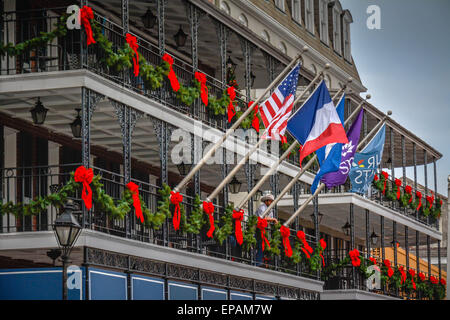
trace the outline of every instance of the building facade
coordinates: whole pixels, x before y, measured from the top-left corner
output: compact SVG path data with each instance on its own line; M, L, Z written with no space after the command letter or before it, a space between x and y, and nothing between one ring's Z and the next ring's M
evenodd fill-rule
M430 299L422 293L386 285L373 287L355 266L347 264L324 277L326 269L317 269L305 256L297 264L284 257L281 243L272 227L266 231L273 247L260 267L256 260L255 228L246 233L246 251L222 226L230 224L228 204L239 202L261 178L263 170L277 161L281 146L274 142L260 148L214 199L214 219L217 229L213 239L206 235L209 225L206 214L198 215L199 201L207 197L246 153L253 143L249 124L243 125L182 190L183 229L174 230L172 216L175 208L168 200L167 188L178 184L201 156L231 125L222 99L231 84L237 89L234 104L238 115L247 109L250 101L255 101L300 52L301 67L297 92L303 92L317 77L324 80L331 94L346 93L345 117L349 117L360 103L365 109L361 137L365 137L387 116L359 96L367 90L362 83L351 55L350 26L353 16L336 0L261 1L158 0L153 2L133 0L81 1L28 1L2 0L2 46L0 85L0 155L2 209L0 241L0 280L2 299L56 299L61 297L61 265L55 250L58 246L51 226L64 209L52 195L73 199L79 208L73 213L83 229L70 256L68 298L73 299L291 299ZM443 279L447 276L441 270L441 250L444 233L438 219L398 203L374 188L366 195L350 194L348 183L318 195L291 227L291 244L296 243L296 231L305 231L307 244L316 249L321 238L326 242L323 263L327 266L343 261L351 250L358 249L362 257L377 259L379 266L387 259L386 248L392 247L392 266L400 265L396 243L404 250L406 269ZM437 185L436 163L443 155L393 119L386 118L386 139L381 169L389 173L388 186L394 187L395 170L402 172L402 192L410 182L414 193L418 189L416 170L425 170L423 204ZM317 166L312 166L275 207L274 216L285 222L308 196ZM94 207L87 211L81 190L69 190L71 175L80 166L92 168L103 193L94 188ZM277 171L262 187L276 196L299 171L298 155L292 155L281 163ZM136 184L151 222L141 223L125 198L129 181ZM438 249L437 269L410 264L409 253L424 246L429 258L432 245ZM92 28L96 43L88 44L86 26L77 16L85 4L93 10ZM210 97L209 107L195 93L197 72L203 72ZM244 230L248 230L260 201L256 194L245 206ZM140 71L134 76L133 51L127 43L129 33L137 38ZM175 93L164 58L167 53L173 58L172 70L183 88ZM181 137L188 137L189 156L175 163ZM29 111L40 104L47 110L42 120ZM35 279L37 292L26 286L27 279ZM406 167L414 167L414 177L406 177ZM428 168L432 164L434 181L428 181ZM378 233L378 242L372 243L371 232Z

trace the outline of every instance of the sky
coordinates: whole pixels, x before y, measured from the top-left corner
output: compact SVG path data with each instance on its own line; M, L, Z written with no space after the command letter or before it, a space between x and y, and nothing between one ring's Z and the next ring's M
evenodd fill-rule
M343 9L349 9L354 21L351 26L352 55L364 86L372 96L370 102L382 112L393 111L392 118L441 153L443 157L437 162L437 174L438 192L447 196L447 178L450 173L450 29L448 17L450 13L450 0L341 0ZM368 29L367 20L373 24L374 11L366 12L370 5L378 6L380 14L380 29ZM433 164L428 164L428 187L434 189ZM424 184L423 166L418 166L418 182ZM407 168L407 177L413 179L413 168ZM396 176L400 177L403 171L396 169Z

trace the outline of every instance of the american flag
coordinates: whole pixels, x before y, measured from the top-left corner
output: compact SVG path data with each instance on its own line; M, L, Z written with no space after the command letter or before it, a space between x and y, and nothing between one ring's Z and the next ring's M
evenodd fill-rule
M300 68L300 64L297 65L282 82L274 91L270 97L261 105L260 110L261 117L267 130L263 137L267 139L280 140L285 133L287 122L292 112L298 81L299 72Z

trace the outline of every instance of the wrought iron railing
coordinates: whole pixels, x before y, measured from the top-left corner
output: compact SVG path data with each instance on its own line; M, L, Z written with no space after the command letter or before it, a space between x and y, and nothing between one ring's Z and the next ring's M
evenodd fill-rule
M70 196L78 208L74 214L80 224L85 228L116 236L207 255L251 265L259 265L256 260L256 250L243 251L240 246L236 243L234 233L221 244L214 239L207 238L206 234L209 228L209 223L205 224L199 235L174 230L172 226L172 218L166 218L161 228L157 230L144 226L131 211L124 219L113 218L97 207L94 200L92 209L88 212L84 211L80 191ZM1 190L1 203L25 204L40 197L44 197L61 189L70 179L71 175L80 164L8 168L0 168ZM52 230L52 225L59 213L57 208L50 206L35 215L0 213L0 232L5 233L19 232L48 231ZM276 255L271 256L266 254L260 266L269 269L288 273L300 276L318 279L318 273L310 270L309 265L305 259L297 264L291 262ZM100 175L100 181L106 194L117 200L121 198L125 189L124 175L93 166L94 175ZM139 186L139 196L152 213L157 211L158 201L162 199L159 191L161 187L136 179L131 180ZM186 210L186 217L188 220L194 208L194 197L184 194L182 204ZM214 218L217 223L225 211L223 206L215 204ZM307 234L307 240L311 247L315 247L315 238ZM291 229L290 242L294 247L296 231ZM247 217L242 223L242 228L246 231ZM267 237L271 239L271 228L267 229ZM174 209L171 204L170 211Z

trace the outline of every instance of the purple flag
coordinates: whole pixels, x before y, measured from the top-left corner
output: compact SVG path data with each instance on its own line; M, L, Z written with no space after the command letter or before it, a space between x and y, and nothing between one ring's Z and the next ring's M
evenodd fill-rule
M356 120L353 123L349 130L348 129L347 135L349 142L342 147L341 159L341 163L338 171L328 173L323 176L321 180L328 188L341 185L345 183L353 161L354 157L359 141L361 128L364 109L361 109Z

